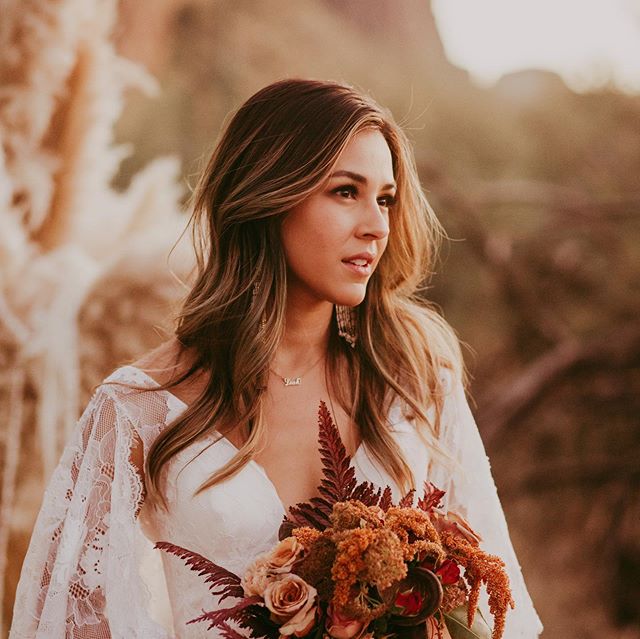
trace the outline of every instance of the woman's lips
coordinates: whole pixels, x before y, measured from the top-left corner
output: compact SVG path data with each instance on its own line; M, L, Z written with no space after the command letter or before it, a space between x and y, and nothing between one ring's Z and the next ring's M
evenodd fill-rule
M361 276L369 276L372 272L372 266L370 262L368 262L365 264L356 264L352 262L348 261L341 262L352 272Z

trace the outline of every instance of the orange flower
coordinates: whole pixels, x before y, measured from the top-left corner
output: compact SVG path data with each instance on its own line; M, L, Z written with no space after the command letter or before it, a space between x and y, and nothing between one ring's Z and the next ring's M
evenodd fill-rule
M333 603L340 608L345 606L349 602L351 587L357 582L357 577L365 566L364 553L374 538L374 531L366 528L360 528L339 533L333 537L337 547L337 554L332 569L332 577L335 583Z
M484 552L463 536L449 531L443 531L441 535L443 544L448 551L465 569L465 577L470 587L468 606L468 626L472 625L477 607L481 584L484 582L489 596L488 602L490 611L494 618L494 627L491 639L499 639L503 636L507 609L515 607L510 588L509 579L505 569L505 563L498 557Z
M306 550L310 549L317 540L322 534L319 530L309 527L300 527L296 528L292 531L292 535L303 545Z
M375 530L375 536L371 541L364 555L365 567L361 576L366 583L375 585L380 592L407 575L407 568L402 555L402 544L394 532L386 528Z
M401 542L403 547L403 556L406 561L412 561L420 551L425 549L424 542L430 542L439 543L439 536L437 531L431 522L429 516L426 512L410 508L391 507L386 514L386 522L388 527L397 535Z
M335 531L365 527L377 529L384 525L385 521L385 513L379 506L367 506L358 500L350 500L334 504L330 517L332 528Z

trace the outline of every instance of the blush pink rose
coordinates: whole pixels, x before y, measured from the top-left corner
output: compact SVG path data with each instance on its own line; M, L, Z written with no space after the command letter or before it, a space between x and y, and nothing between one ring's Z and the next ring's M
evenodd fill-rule
M270 572L266 559L260 556L247 570L241 580L241 585L246 596L262 596L269 582L273 580L274 576Z
M303 551L303 547L294 536L290 536L279 542L270 552L265 555L269 570L275 573L288 573L297 559L298 559Z
M315 622L317 606L317 590L308 584L301 578L294 574L286 574L269 583L266 587L263 595L266 606L271 613L272 620L281 625L279 630L281 636L295 635L297 637L303 637L311 631Z
M295 537L288 537L281 541L269 552L259 556L249 567L240 581L246 596L262 596L268 583L277 579L278 575L290 572L293 565L303 551L303 547Z
M327 608L327 619L326 626L328 634L334 639L350 639L359 638L365 628L365 624L361 621L352 619L343 615L331 605Z

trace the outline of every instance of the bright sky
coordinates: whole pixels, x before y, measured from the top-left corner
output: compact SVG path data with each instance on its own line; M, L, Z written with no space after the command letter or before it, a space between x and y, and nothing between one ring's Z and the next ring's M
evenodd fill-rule
M432 0L432 7L449 59L458 66L467 69L478 82L485 85L495 82L502 74L525 68L538 68L556 71L576 90L583 90L602 85L609 79L626 92L640 92L640 0Z

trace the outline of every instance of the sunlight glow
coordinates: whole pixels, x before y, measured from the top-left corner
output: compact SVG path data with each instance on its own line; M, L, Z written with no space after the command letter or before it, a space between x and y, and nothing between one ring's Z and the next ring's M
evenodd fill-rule
M492 84L504 74L523 69L534 68L556 71L575 90L587 90L611 83L626 92L640 92L640 0L432 0L432 7L447 54L452 63L466 69L480 85Z

